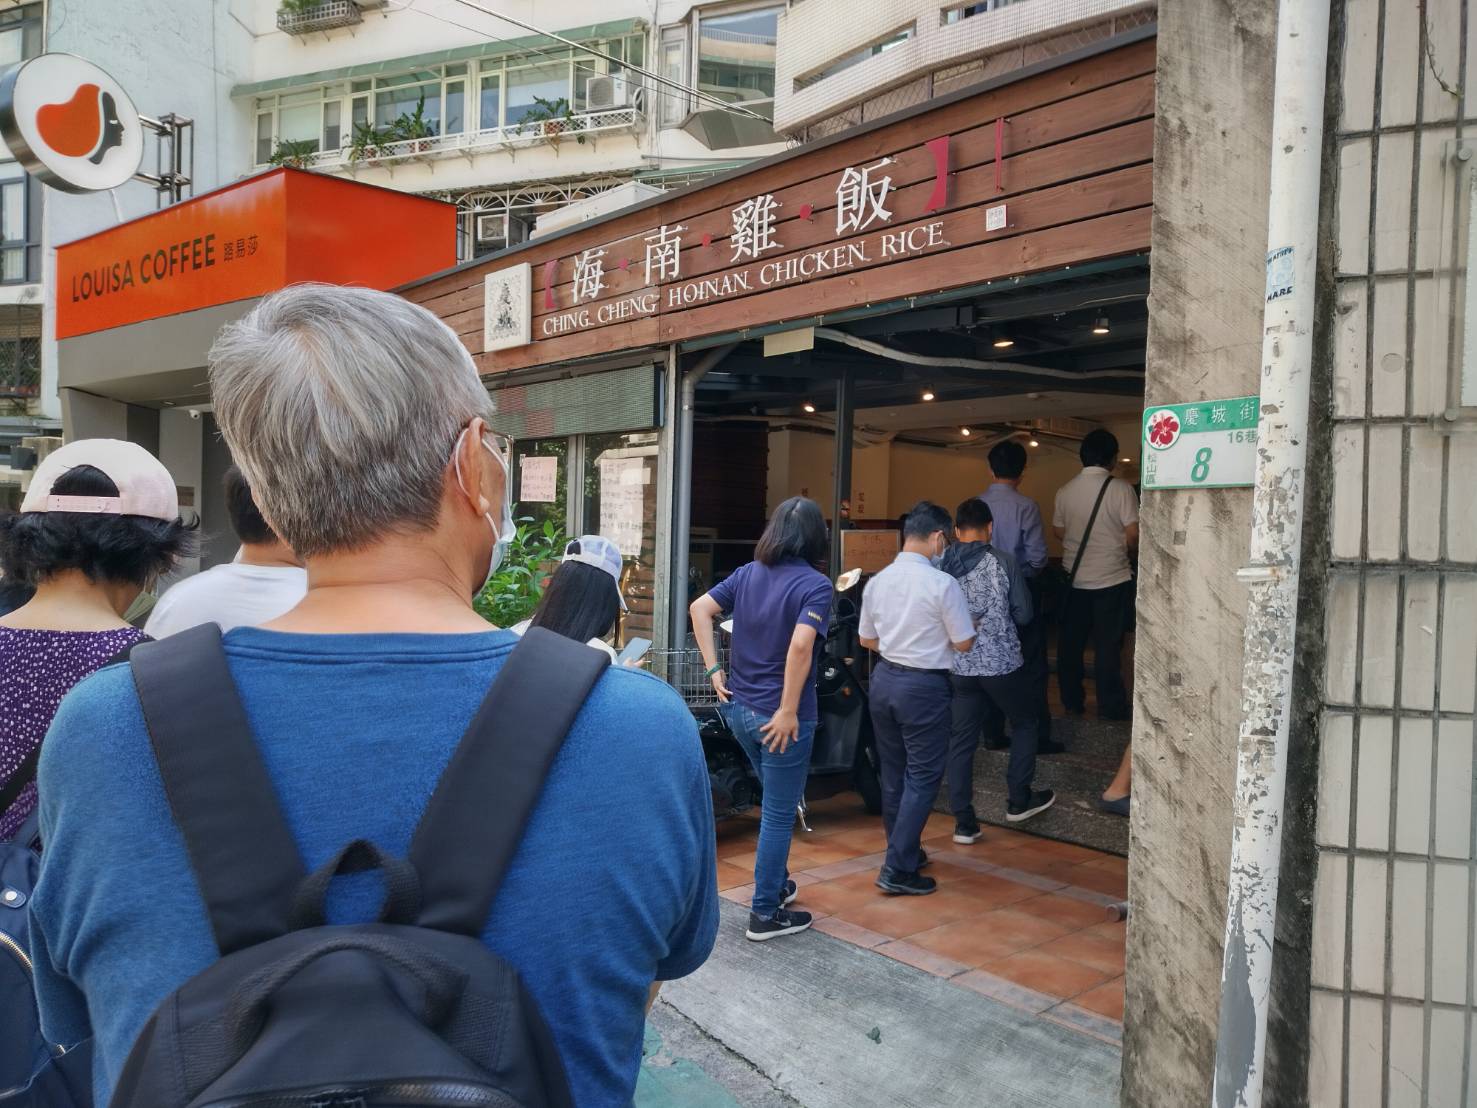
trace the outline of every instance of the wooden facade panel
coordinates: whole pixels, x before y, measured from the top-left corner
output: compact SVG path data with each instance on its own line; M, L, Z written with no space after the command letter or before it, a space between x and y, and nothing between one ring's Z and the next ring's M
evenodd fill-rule
M1152 186L1154 42L1144 41L1041 73L755 169L609 220L528 246L406 290L406 295L434 311L458 333L484 375L718 334L1148 250ZM531 344L487 353L482 351L484 276L523 262L532 266ZM763 195L774 200L768 246L735 260L733 207ZM872 183L891 178L884 197L873 194L861 220L838 220L837 206L845 171L866 168ZM681 229L676 277L647 283L646 242L662 226ZM585 280L576 301L575 258L588 250L600 250L598 290ZM947 176L941 179L930 140L948 136ZM1006 225L987 229L986 211L1005 205Z
M1145 120L1034 152L1005 163L1005 191L997 191L993 163L952 173L949 200L941 214L924 211L933 187L932 178L889 193L888 203L896 218L886 229L895 232L943 218L950 225L949 240L953 244L1009 235L1050 225L1039 212L1049 207L1047 194L1059 195L1061 188L1044 187L1080 175L1076 183L1111 177L1124 166L1151 164L1154 123ZM777 225L776 236L783 248L764 255L757 263L735 266L725 240L683 250L683 278L668 285L678 285L719 273L756 273L762 265L798 255L815 248L876 238L876 232L837 240L833 222L819 216L810 220L792 218ZM648 290L638 262L627 270L606 271L607 294L577 306L589 308ZM543 311L541 293L535 293L534 334L541 335L542 320L573 307L570 284L556 290L557 309ZM1004 231L986 232L980 207L1000 203L1007 204L1011 225ZM458 331L481 327L481 304L446 319ZM954 230L961 227L974 238L962 239ZM1094 213L1090 206L1069 219ZM1098 214L1115 208L1098 208Z

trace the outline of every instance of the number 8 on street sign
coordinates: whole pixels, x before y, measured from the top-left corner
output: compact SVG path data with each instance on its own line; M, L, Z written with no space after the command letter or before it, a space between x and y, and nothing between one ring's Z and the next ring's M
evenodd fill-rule
M1254 483L1259 405L1257 396L1150 407L1144 411L1142 442L1142 489L1245 487Z

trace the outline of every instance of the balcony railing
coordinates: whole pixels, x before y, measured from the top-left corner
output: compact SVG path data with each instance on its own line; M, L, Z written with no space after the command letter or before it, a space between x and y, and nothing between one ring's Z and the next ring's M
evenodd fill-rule
M307 163L310 168L332 171L351 170L359 166L391 165L418 160L440 159L524 148L542 143L559 144L594 140L601 136L634 131L642 119L640 108L628 107L552 119L526 122L502 127L441 136L407 139L367 148L347 148L313 155Z
M307 7L297 8L282 7L277 13L276 21L278 29L291 35L301 35L355 25L362 22L363 14L356 0L320 0L320 2Z

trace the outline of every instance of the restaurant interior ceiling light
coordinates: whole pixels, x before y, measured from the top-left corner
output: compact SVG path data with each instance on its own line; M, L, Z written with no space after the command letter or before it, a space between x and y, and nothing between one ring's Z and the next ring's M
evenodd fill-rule
M1097 318L1092 329L1093 335L1105 335L1110 333L1110 327L1108 318L1105 315Z
M1002 335L995 338L992 344L995 349L1007 349L1015 345L1015 341L1007 336Z
M1039 447L1040 444L1039 441L1033 438L1034 439L1029 440L1029 446L1034 448Z
M922 394L921 399L926 402L935 400L935 393L931 390L925 390Z
M803 405L803 410L810 415L816 412L816 407L811 403L808 402Z
M962 427L961 430L961 434L966 437L970 436L972 432L969 427Z
M1129 457L1123 457L1121 462L1128 463L1132 463L1132 459Z

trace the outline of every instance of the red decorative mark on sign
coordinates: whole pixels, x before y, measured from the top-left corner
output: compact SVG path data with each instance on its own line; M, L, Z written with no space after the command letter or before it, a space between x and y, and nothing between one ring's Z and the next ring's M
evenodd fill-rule
M551 259L544 265L544 283L545 287L544 298L544 306L546 311L551 311L555 309L554 287L556 279L558 259Z
M813 213L813 205L809 203L805 203L800 206L798 211L799 217L804 220L810 220Z
M933 158L935 167L934 189L925 207L925 211L933 212L942 210L947 204L949 154L950 135L930 140L925 144Z
M711 246L712 240L712 236L711 232L705 232L702 236L702 246L706 248Z
M1004 190L1003 175L1003 152L1004 130L1005 121L1004 117L997 117L995 128L994 173L996 192Z
M632 261L628 258L623 258L619 264L619 269L624 272L628 272Z

